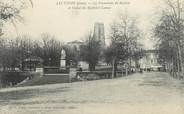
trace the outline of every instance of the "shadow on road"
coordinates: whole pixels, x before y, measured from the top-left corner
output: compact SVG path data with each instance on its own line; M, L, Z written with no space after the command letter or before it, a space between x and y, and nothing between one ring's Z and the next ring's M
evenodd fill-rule
M142 83L139 84L139 86L148 86L163 87L172 88L176 89L180 89L180 90L184 88L184 81L182 80L178 80L174 79L170 76L168 76L170 75L166 73L154 72L155 73L149 72L151 73L146 73L142 74L144 75Z
M6 105L13 102L10 101L22 100L26 99L26 100L30 98L36 97L40 97L46 95L44 94L52 93L52 94L60 92L60 93L69 91L69 87L60 87L62 88L50 89L45 88L43 89L39 88L29 89L19 90L19 89L11 91L0 92L0 105Z

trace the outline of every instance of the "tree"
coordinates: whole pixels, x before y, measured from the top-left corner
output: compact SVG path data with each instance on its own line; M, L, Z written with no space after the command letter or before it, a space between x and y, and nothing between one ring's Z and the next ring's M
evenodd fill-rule
M166 62L173 65L169 65L174 67L171 68L172 71L180 73L183 73L184 69L183 68L182 50L183 44L184 38L183 40L184 34L184 20L181 14L183 12L182 5L182 1L178 0L167 0L166 5L167 5L167 9L163 11L162 15L158 24L156 25L155 30L155 36L157 36L159 38L159 42L158 47L160 51L160 58L164 60ZM166 51L165 52L165 53L162 52Z
M137 40L139 36L139 32L137 27L136 26L136 20L132 18L131 18L126 15L121 14L120 16L119 14L118 20L115 21L111 27L111 36L110 34L111 43L109 47L107 48L106 53L106 60L109 62L111 62L113 68L112 73L112 79L115 75L116 77L117 66L120 61L123 62L125 62L125 60L130 60L129 64L131 64L131 59L135 53L138 47L138 43Z
M7 60L6 62L6 58L7 52L6 54L7 48L7 39L1 38L0 39L0 64L3 69L4 70L6 66Z
M80 59L80 51L78 50L77 49L75 46L73 47L66 45L62 48L66 51L66 65L70 65L71 63L71 61L77 65Z
M12 23L15 28L16 28L16 22L21 22L23 21L23 17L20 14L22 9L26 8L25 7L26 2L29 1L33 8L33 4L32 0L18 0L20 1L12 0L8 1L4 0L5 1L0 1L0 38L3 34L2 29L4 24L9 21ZM22 57L20 53L22 52L21 49L22 44L19 39L13 40L7 40L8 43L3 42L6 40L1 39L1 55L0 59L1 63L1 67L2 65L5 71L6 68L10 68L14 69L17 65L17 64L21 63L23 58Z
M125 43L124 43L120 41L116 40L115 42L114 40L106 50L105 53L106 61L111 64L112 64L113 69L112 70L112 79L115 75L116 77L117 67L117 66L119 62L124 60L127 59L128 50L125 48Z
M30 40L25 40L20 37L18 37L14 39L6 38L1 38L0 41L1 42L0 49L1 47L0 54L0 60L1 68L2 66L3 70L5 70L9 69L10 70L14 70L15 68L20 66L21 64L22 66L23 61L27 56L28 58L28 50L31 50L28 48L33 46L30 46L28 42ZM24 36L23 38L25 38Z
M60 59L62 46L60 41L56 40L55 37L48 34L44 34L40 37L42 37L43 43L43 53L44 65L47 66L59 66L60 64Z
M43 42L39 41L40 40L35 40L34 42L33 40L33 43L32 47L33 45L32 50L32 56L36 56L42 58L44 57L44 51L43 46Z
M89 66L89 70L92 71L96 70L95 69L95 65L96 66L100 58L101 48L100 41L98 41L93 37L92 36L91 32L89 32L85 37L84 45L81 46L81 56L82 60L86 61L87 63L88 61Z
M32 0L23 0L24 1L20 0L19 1L15 0L12 0L8 1L4 0L5 1L0 1L0 36L2 36L2 28L4 23L8 21L10 21L16 29L16 22L21 22L23 21L23 17L20 14L22 9L23 10L25 8L27 1L29 1L32 7L33 7L33 3Z

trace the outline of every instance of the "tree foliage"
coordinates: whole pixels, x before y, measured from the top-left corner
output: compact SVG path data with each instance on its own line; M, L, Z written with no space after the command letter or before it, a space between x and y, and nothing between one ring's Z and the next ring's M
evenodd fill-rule
M43 64L46 66L58 66L59 68L60 62L61 50L62 44L60 41L56 40L56 38L50 35L46 34L44 35L42 35L40 39L43 38L42 40L34 40L29 36L20 36L16 38L10 39L12 38L0 38L0 68L3 68L3 70L15 70L13 69L18 68L23 69L21 68L23 65L23 61L27 58L35 56L43 59Z
M183 1L179 0L167 0L166 5L167 5L167 9L163 11L159 23L156 25L155 30L155 36L159 39L158 42L158 48L160 52L159 54L159 58L160 58L162 63L167 63L167 65L171 71L178 72L183 72L183 53L182 48L183 50L184 32L184 20L182 16L183 11L182 7L183 5Z
M120 16L119 14L118 20L117 20L112 24L111 28L111 32L110 36L111 42L109 47L107 48L105 53L106 57L106 61L109 63L113 64L114 66L115 74L116 72L118 63L126 61L131 58L137 54L138 54L137 51L139 48L138 42L137 42L140 35L139 36L139 31L136 24L136 20L133 18L128 17L128 15L121 14Z
M60 41L59 43L58 39L57 41L54 36L51 36L47 34L43 34L42 36L43 46L43 53L44 65L47 66L59 66L60 64L60 60L62 46Z
M29 2L33 8L33 4L32 0L3 0L1 1L0 2L0 36L2 36L3 32L2 34L2 30L3 24L9 21L10 21L15 28L16 28L16 24L17 22L21 22L23 21L23 17L21 16L21 12L26 6L27 2Z
M95 70L95 66L96 66L100 58L101 52L102 52L101 49L100 41L97 40L93 37L92 37L91 33L88 33L85 37L84 45L81 46L81 58L85 61L89 63L89 70L91 71Z
M74 46L75 47L73 47L66 45L65 45L63 49L66 51L66 62L67 66L71 65L71 62L76 65L77 65L80 59L80 51L76 49L78 48Z

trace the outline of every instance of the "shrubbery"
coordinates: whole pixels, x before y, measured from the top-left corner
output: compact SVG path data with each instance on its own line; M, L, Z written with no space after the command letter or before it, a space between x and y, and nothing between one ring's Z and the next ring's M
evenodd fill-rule
M6 72L0 72L0 74L1 86L4 87L13 85L17 85L16 84L21 82L27 78L33 78L35 76L34 73L27 72L13 71L8 71Z

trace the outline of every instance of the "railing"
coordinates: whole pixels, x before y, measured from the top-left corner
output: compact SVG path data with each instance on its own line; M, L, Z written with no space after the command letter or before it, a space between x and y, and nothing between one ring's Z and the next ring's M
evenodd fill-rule
M77 71L77 76L79 76L83 79L88 79L86 80L90 79L88 80L102 79L110 79L112 75L112 71L84 71L80 72L82 71ZM117 71L116 74L117 72L117 76L121 76L126 74L126 72L125 71L121 72L123 71Z

